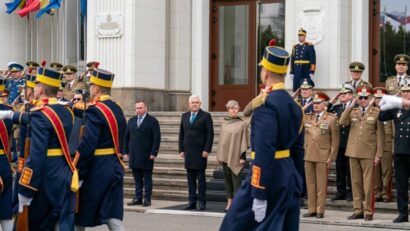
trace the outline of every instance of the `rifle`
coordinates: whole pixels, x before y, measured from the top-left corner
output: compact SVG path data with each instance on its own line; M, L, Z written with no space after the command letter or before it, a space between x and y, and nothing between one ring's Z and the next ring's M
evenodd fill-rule
M27 81L26 79L24 89L25 87L25 94L24 96L26 101L25 108L25 113L27 113L28 119L26 135L24 148L24 164L28 157L31 141L31 128L30 107L30 101L29 97L27 93ZM25 206L23 208L23 212L17 215L16 222L16 230L21 231L29 231L28 220L28 208L29 207ZM43 67L45 66L45 62L41 63L43 64L44 63ZM29 74L31 71L30 69Z

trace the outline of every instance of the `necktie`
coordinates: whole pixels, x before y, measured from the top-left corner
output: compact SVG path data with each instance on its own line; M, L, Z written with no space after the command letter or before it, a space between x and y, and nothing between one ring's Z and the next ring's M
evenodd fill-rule
M346 103L343 103L342 107L342 111L344 111L346 107Z
M357 82L355 81L353 85L354 88L356 89Z
M190 124L192 125L194 122L196 117L196 113L191 113Z
M302 99L302 105L303 107L306 103L306 99Z
M365 113L365 109L366 110L363 106L362 108L362 117Z
M138 116L137 124L138 128L141 124L142 122L142 116Z
M317 114L316 117L316 122L318 122L320 117L320 114Z
M399 76L398 81L398 85L399 87L402 80L402 76Z

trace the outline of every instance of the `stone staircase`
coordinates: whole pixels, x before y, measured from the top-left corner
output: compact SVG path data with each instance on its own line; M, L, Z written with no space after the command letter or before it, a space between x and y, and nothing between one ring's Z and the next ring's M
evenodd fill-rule
M159 153L154 165L153 176L153 199L187 201L188 195L188 189L186 176L186 172L184 168L184 161L179 157L178 148L178 140L180 121L182 112L150 112L150 114L155 116L159 121L161 129L161 143ZM223 112L212 112L215 136L212 151L208 159L208 167L206 171L207 185L207 201L226 202L222 170L216 160L216 152L218 144L222 120L227 114ZM134 183L131 170L127 169L124 181L124 191L125 201L129 201L134 195ZM327 198L333 197L336 192L336 183L335 166L333 165L329 171L328 182L328 193ZM351 211L353 207L351 202L341 201L332 202L328 198L327 203L327 209L333 209ZM376 212L396 212L396 202L390 203L376 203ZM242 174L243 178L249 171L249 166L246 165ZM134 115L134 112L126 112L126 117L129 118ZM392 195L396 195L395 187Z

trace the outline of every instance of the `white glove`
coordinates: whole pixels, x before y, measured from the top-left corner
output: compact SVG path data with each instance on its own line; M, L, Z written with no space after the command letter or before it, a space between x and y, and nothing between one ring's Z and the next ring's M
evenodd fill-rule
M294 74L290 74L289 76L292 81L294 77Z
M26 206L30 206L31 202L33 198L30 198L26 197L19 193L18 195L19 207L19 213L23 212L23 207Z
M252 211L254 212L254 217L256 222L257 221L259 223L264 219L266 215L267 205L267 200L265 200L255 199L257 198L253 199Z
M14 114L14 112L10 110L2 110L4 111L0 111L0 120L8 119L12 119L12 118Z
M314 76L314 75L315 74L311 74L309 75L312 80Z
M402 98L396 96L384 95L381 100L379 104L381 110L384 111L392 109L401 109L402 107Z

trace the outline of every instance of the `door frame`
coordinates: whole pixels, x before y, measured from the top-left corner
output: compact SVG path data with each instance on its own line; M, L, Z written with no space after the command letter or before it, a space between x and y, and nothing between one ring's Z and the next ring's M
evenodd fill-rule
M385 84L380 81L380 0L373 0L369 2L369 55L369 82L373 84L374 87L384 87Z

